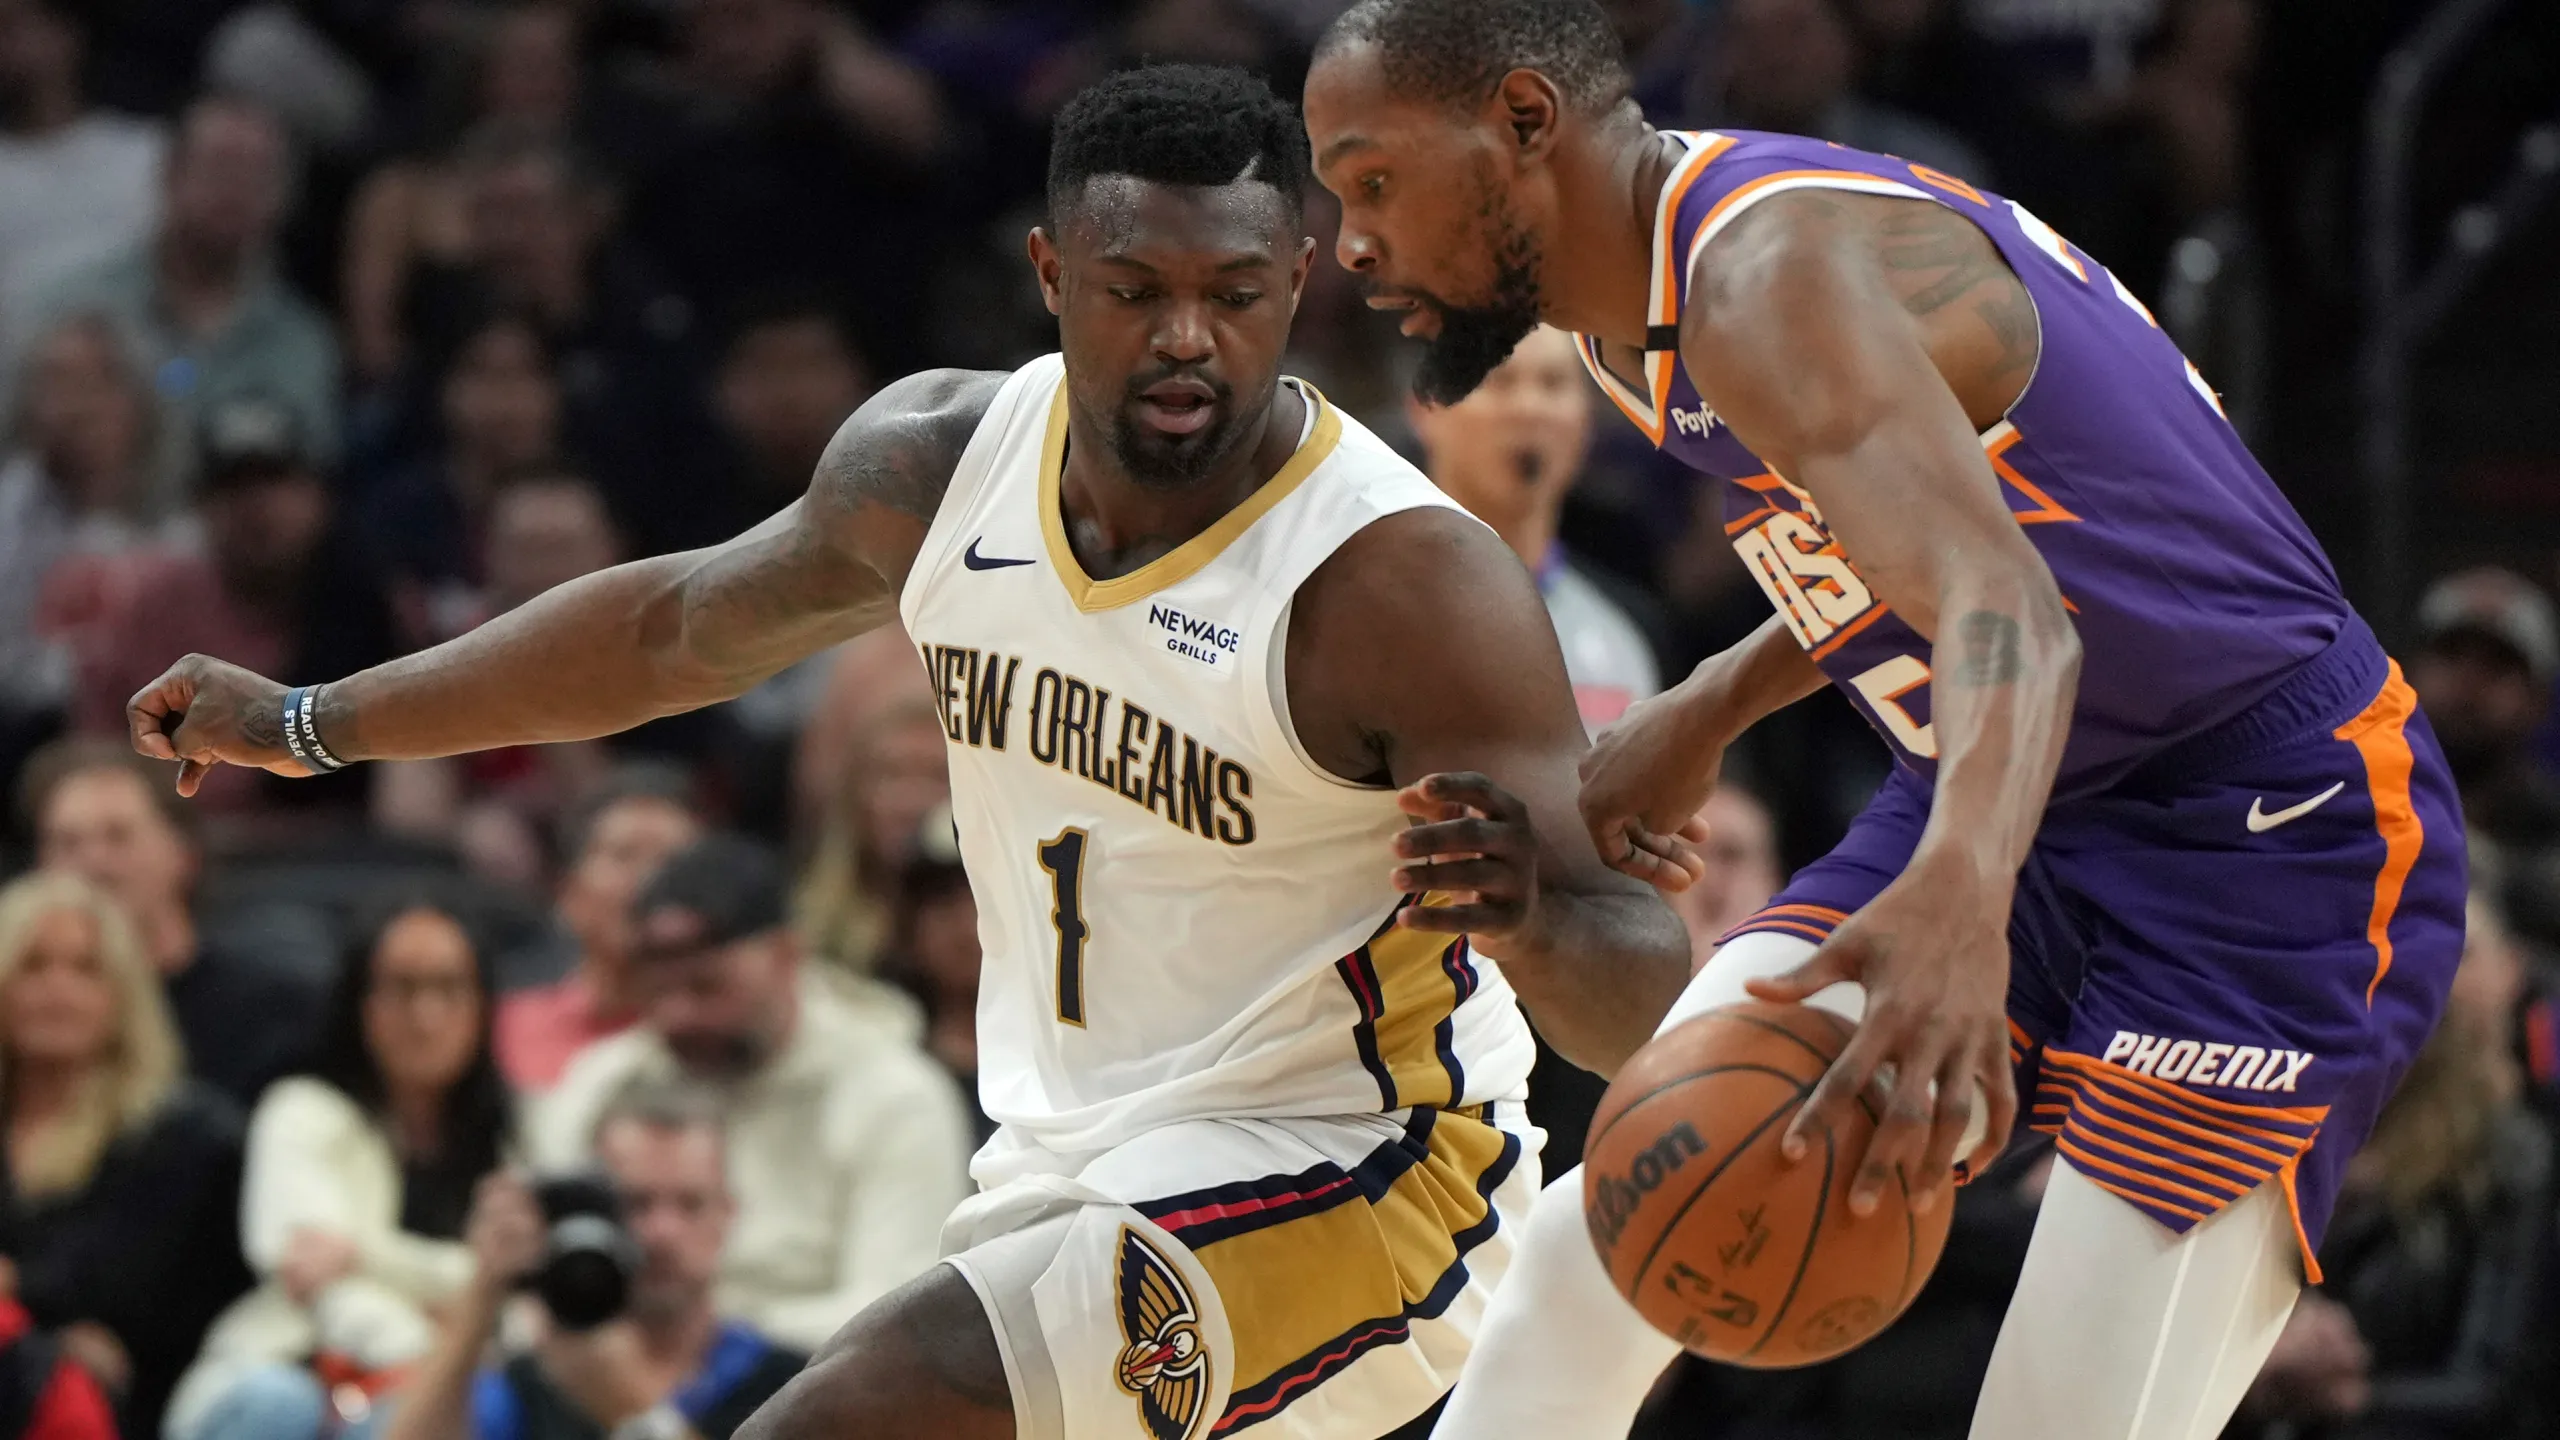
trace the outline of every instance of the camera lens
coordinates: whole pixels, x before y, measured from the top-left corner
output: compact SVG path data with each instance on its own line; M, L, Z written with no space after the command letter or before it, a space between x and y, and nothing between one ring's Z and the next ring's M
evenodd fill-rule
M631 1281L639 1260L630 1235L612 1220L592 1213L563 1217L550 1228L544 1261L531 1286L558 1325L570 1331L590 1330L620 1315L628 1304Z

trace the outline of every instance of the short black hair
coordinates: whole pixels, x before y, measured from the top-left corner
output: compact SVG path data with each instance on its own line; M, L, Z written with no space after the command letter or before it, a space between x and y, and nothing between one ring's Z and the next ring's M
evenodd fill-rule
M1306 134L1294 107L1274 94L1264 80L1240 68L1170 63L1120 72L1080 92L1060 111L1053 128L1047 187L1052 221L1062 215L1089 179L1118 174L1166 184L1219 187L1247 177L1278 189L1292 219L1303 218L1304 191L1310 171Z
M1586 113L1606 112L1628 96L1632 85L1620 37L1597 0L1361 0L1333 22L1318 46L1319 57L1363 41L1377 46L1386 80L1395 91L1459 106L1478 105L1509 72L1533 69L1551 80L1569 104Z

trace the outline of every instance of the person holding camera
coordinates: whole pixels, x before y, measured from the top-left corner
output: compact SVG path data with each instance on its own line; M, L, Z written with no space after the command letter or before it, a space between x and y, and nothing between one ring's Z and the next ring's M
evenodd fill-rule
M393 1401L381 1440L725 1440L804 1365L806 1357L717 1312L713 1294L735 1205L727 1183L724 1123L717 1099L685 1086L644 1085L626 1091L607 1107L594 1135L600 1178L569 1177L534 1184L510 1172L490 1175L478 1187L466 1232L476 1267L436 1347ZM530 1291L534 1338L492 1369L480 1364L511 1296Z

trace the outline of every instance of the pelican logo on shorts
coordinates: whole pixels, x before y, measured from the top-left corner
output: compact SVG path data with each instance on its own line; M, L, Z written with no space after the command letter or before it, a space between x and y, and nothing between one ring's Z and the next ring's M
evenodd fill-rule
M1136 1398L1147 1440L1189 1440L1201 1429L1212 1376L1198 1307L1176 1269L1131 1227L1123 1226L1117 1261L1117 1302L1126 1345L1118 1358L1116 1379L1122 1389Z
M1603 1246L1613 1246L1644 1196L1655 1190L1691 1158L1705 1153L1705 1144L1691 1123L1684 1121L1672 1127L1631 1161L1624 1176L1605 1175L1599 1180L1597 1206L1586 1218L1592 1233Z

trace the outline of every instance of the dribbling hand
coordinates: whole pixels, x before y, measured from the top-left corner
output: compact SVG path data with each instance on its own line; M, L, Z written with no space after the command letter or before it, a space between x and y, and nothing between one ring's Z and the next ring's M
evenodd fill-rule
M282 705L287 688L241 667L202 655L188 655L128 701L128 721L133 747L147 758L180 762L177 789L185 797L196 794L204 775L218 762L262 770L289 777L304 777L313 772L293 758L284 740Z
M1755 999L1798 1004L1838 981L1859 981L1867 991L1864 1015L1852 1037L1791 1123L1781 1147L1792 1161L1863 1102L1881 1110L1864 1156L1841 1156L1858 1167L1849 1197L1852 1214L1869 1215L1898 1174L1916 1211L1926 1212L1943 1198L1979 1092L1988 1111L1983 1137L1965 1159L1976 1174L2005 1149L2018 1106L2008 1052L2006 900L1942 878L1907 870L1791 973L1745 982Z

